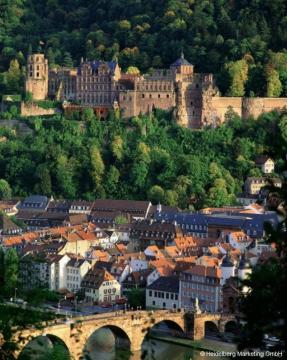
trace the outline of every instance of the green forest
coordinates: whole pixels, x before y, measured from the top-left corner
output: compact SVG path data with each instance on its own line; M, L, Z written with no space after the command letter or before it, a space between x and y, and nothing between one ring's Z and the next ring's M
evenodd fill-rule
M25 58L29 51L44 51L51 65L68 66L78 65L81 57L89 59L107 59L117 58L124 71L130 66L135 66L145 72L157 67L168 67L183 50L187 59L194 64L197 72L210 72L216 75L217 83L222 94L237 96L287 96L287 5L286 0L103 0L12 0L0 2L0 93L18 93L21 89L20 79L24 72Z
M34 118L30 123L34 130L34 134L23 137L16 136L11 130L2 128L0 135L7 140L0 142L0 194L1 198L12 196L25 196L31 193L39 193L58 197L90 199L99 198L146 199L185 209L194 207L199 208L205 205L219 206L235 203L235 194L241 192L245 177L261 175L260 169L256 167L254 161L257 155L268 154L276 160L276 172L281 172L285 167L285 156L287 149L287 114L270 113L262 115L257 121L252 119L243 121L231 111L225 124L215 129L207 129L203 131L190 131L177 125L172 119L172 114L157 110L149 116L134 117L129 124L116 113L111 113L107 121L101 121L95 117L92 109L86 109L82 114L80 120L68 120L60 116L49 119Z

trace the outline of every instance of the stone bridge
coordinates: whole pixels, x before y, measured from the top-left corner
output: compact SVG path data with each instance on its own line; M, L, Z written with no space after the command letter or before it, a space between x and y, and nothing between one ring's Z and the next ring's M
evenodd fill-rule
M142 311L114 312L96 315L74 318L69 322L47 323L43 324L39 329L33 328L18 330L13 334L13 340L19 345L15 354L17 358L26 345L32 340L39 336L45 336L56 338L64 343L69 351L72 359L78 360L83 358L83 353L89 337L97 330L101 328L108 328L113 332L117 345L121 339L125 339L129 346L131 352L140 351L145 337L153 326L163 322L173 329L182 332L183 337L187 335L197 341L205 337L205 322L210 321L215 324L220 332L224 332L225 324L231 321L235 321L235 317L222 314L211 314L207 313L201 314L188 314L181 310L157 310L155 311Z

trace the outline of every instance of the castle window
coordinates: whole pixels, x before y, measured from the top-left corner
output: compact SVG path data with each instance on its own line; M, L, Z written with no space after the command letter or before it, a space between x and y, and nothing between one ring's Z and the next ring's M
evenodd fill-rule
M36 61L38 62L39 61L39 57L36 57Z
M37 65L37 70L39 70L39 65Z
M158 96L159 99L161 97L159 93Z
M32 71L31 73L30 71L30 77L34 76L33 75Z
M145 94L142 94L142 98L145 98Z
M39 72L37 72L36 76L39 77Z
M167 94L166 97L169 98L169 94Z
M193 106L193 102L191 101L190 105Z

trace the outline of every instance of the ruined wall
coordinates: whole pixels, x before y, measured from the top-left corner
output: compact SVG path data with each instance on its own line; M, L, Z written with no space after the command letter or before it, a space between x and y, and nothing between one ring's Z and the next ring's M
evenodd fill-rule
M212 117L209 121L214 125L220 124L224 122L225 118L225 115L231 107L234 112L236 112L241 118L242 114L242 98L240 97L222 97L216 96L212 98L212 102L211 103L212 109L211 111Z
M284 107L287 107L287 98L245 98L243 99L242 108L242 117L245 119L249 117L250 116L254 116L252 117L256 118L260 115L265 112L269 112L273 110L281 111Z
M49 115L53 115L56 113L55 109L51 108L49 109L45 109L41 107L34 103L27 103L21 102L20 108L20 112L21 116L36 116Z

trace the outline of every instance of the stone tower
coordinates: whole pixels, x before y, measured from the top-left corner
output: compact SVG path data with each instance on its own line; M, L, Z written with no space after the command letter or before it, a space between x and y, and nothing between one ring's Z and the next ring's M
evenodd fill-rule
M26 92L31 92L33 96L33 99L38 100L43 100L47 98L48 92L48 61L43 54L31 54L28 56L26 76L26 87L25 85Z

